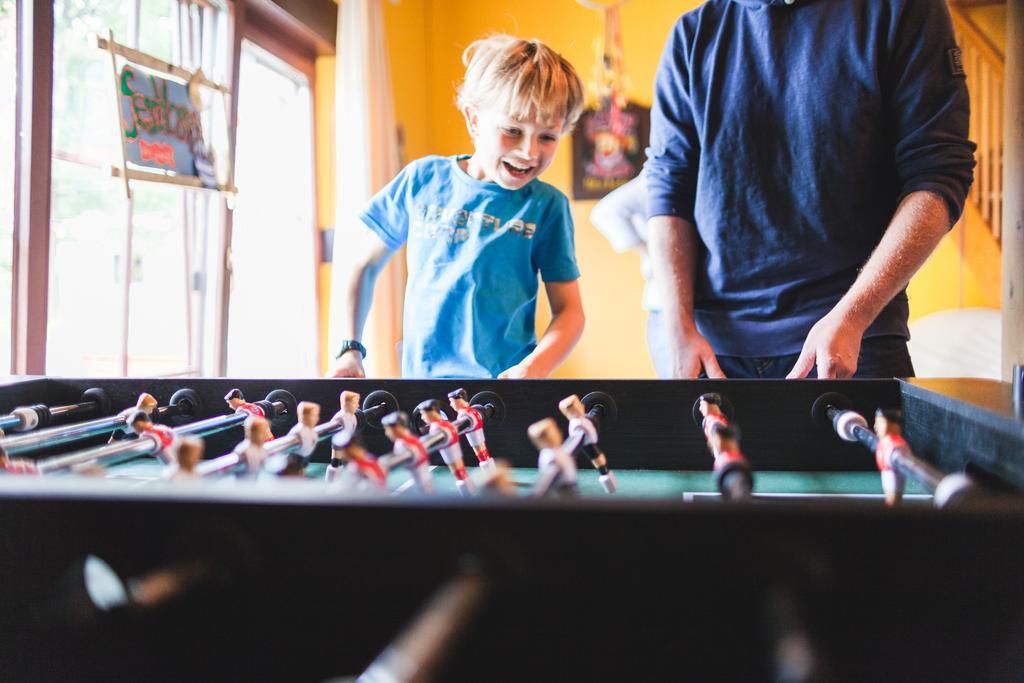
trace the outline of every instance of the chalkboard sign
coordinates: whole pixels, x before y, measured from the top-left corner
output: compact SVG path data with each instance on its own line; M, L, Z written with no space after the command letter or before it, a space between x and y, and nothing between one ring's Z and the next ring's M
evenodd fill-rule
M192 102L186 85L142 70L130 63L121 68L119 79L119 90L127 161L138 166L174 172L183 175L209 178L210 174L200 173L197 167L197 156L200 166L208 161L199 112Z

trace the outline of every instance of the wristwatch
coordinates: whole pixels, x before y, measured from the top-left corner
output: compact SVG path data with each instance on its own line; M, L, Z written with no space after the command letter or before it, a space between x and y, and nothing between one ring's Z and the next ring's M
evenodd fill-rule
M362 359L366 359L367 352L366 348L358 340L344 340L341 344L340 350L336 356L336 359L340 359L343 354L352 349L357 350L361 355Z

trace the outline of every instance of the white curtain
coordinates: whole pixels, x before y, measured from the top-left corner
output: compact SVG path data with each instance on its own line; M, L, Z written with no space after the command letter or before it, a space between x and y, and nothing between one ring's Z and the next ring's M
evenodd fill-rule
M338 53L336 92L336 153L337 201L331 291L331 302L337 301L342 288L338 275L346 261L346 245L353 231L359 228L353 220L374 194L400 171L400 155L385 34L382 0L340 0L337 37ZM374 303L364 330L363 342L368 349L366 369L369 376L395 376L399 374L395 345L400 337L402 283L404 272L400 258L394 258L378 279ZM332 359L340 340L337 331L337 306L331 304L329 340Z

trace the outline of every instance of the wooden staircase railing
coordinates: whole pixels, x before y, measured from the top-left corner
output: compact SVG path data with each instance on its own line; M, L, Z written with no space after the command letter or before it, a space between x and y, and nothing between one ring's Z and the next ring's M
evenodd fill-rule
M959 7L951 3L950 10L958 43L961 49L971 103L970 138L977 143L975 177L968 199L978 211L996 240L1000 240L1003 192L1004 110L1004 56L1000 50Z

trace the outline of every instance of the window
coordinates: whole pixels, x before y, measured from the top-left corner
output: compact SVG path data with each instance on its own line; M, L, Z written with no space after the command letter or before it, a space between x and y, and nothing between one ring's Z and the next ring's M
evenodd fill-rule
M316 288L317 259L314 202L312 100L308 76L253 43L244 40L240 67L238 143L236 181L240 189L232 234L232 284L228 339L228 374L232 376L278 377L312 375L318 372Z
M12 271L14 214L15 146L16 117L15 99L12 95L0 99L0 376L10 372L12 319ZM0 92L14 93L16 86L16 52L17 38L16 5L14 0L0 0Z
M223 10L202 0L55 0L52 197L47 373L73 375L149 375L208 374L213 371L211 302L217 285L219 262L208 250L222 253L220 196L207 192L145 181L132 182L132 199L126 196L125 181L110 174L122 162L111 56L97 47L96 36L112 33L115 41L191 70L201 67L208 78L223 80L226 69L226 22ZM224 137L226 114L221 97L213 96L203 111L204 134Z

